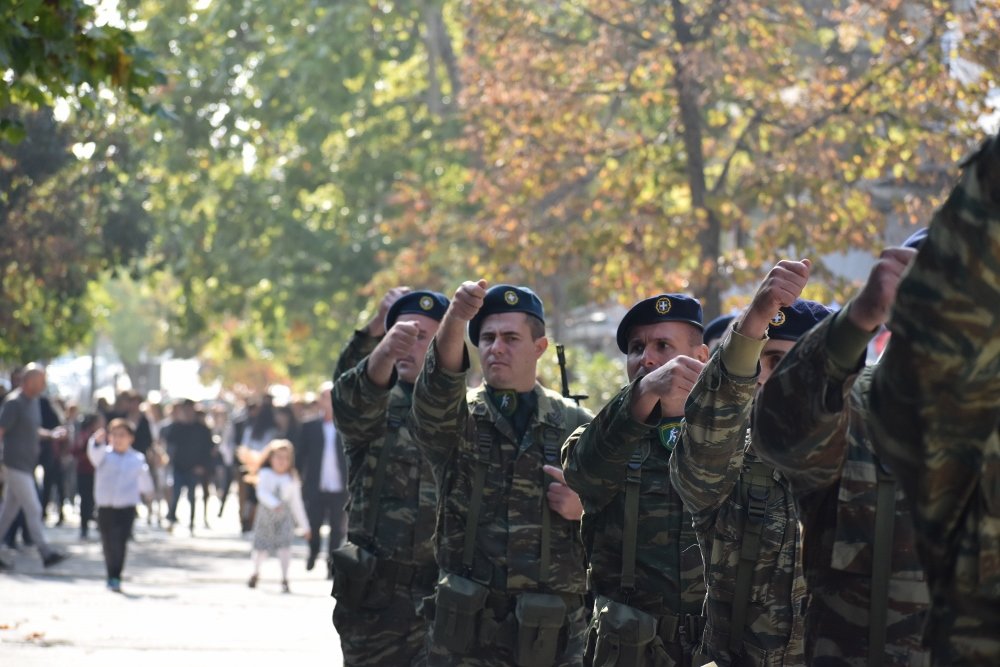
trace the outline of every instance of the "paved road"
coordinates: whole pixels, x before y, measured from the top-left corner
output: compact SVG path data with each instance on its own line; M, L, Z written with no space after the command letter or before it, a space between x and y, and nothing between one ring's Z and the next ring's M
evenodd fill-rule
M295 546L290 578L291 594L280 593L280 570L277 558L266 561L258 588L251 591L245 584L250 573L249 540L240 536L233 497L221 519L214 519L212 529L198 528L194 537L179 527L174 535L138 519L135 543L130 544L121 595L107 591L100 545L93 527L91 541L79 542L77 518L69 516L65 527L47 527L48 540L72 555L68 561L46 571L33 548L3 554L16 565L13 573L0 573L0 666L23 667L62 665L84 666L199 667L206 665L249 667L256 665L307 664L341 667L340 646L330 620L333 603L322 562L311 572L304 571L306 548L300 539ZM186 502L182 500L179 515L187 517ZM210 506L213 516L218 509L215 499Z

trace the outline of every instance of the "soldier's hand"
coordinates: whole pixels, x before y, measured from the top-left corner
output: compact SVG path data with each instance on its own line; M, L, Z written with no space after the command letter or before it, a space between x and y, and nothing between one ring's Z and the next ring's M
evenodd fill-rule
M468 322L475 317L483 305L488 285L487 281L481 279L477 282L465 281L457 290L448 310L449 314L462 321Z
M404 286L398 286L387 291L380 301L375 315L366 327L366 331L370 336L379 337L385 335L385 319L388 311L399 298L412 291L410 287Z
M393 362L409 354L413 344L418 337L420 332L419 328L415 323L406 321L397 321L390 329L377 348L382 348L386 354L392 358Z
M684 414L684 405L699 376L704 365L700 360L682 355L671 360L662 366L648 373L641 381L644 390L658 396L661 407L661 416L678 416Z
M566 519L572 521L579 521L583 513L583 506L578 494L566 485L563 471L557 467L545 464L543 471L556 480L548 485L546 496L550 509Z
M807 258L800 261L783 260L771 269L758 288L750 305L736 327L741 334L754 338L762 338L767 333L768 323L781 308L789 306L797 299L808 282L811 270L811 262Z
M847 316L854 325L865 331L874 331L887 321L902 275L917 254L916 249L901 247L886 248L872 269L866 282L860 293L847 307Z

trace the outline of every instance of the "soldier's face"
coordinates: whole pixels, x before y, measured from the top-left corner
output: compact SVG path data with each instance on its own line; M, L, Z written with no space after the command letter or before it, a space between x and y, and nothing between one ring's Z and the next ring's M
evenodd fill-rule
M534 387L538 360L547 347L548 342L545 336L533 340L528 316L523 313L498 313L485 318L481 328L478 349L486 383L494 389L505 389L523 392L529 391Z
M430 343L439 326L439 322L426 316L417 314L404 314L399 317L397 322L409 322L415 324L419 330L418 335L405 356L397 360L395 365L399 379L408 383L414 383L420 371Z
M758 377L757 384L758 389L763 386L773 373L781 361L791 348L795 345L795 341L773 340L769 340L765 345L761 353L760 360L761 371Z
M661 322L652 324L633 326L629 332L627 348L626 367L628 378L630 382L654 370L681 355L692 357L704 362L708 360L708 349L701 341L701 335L697 328L682 322Z

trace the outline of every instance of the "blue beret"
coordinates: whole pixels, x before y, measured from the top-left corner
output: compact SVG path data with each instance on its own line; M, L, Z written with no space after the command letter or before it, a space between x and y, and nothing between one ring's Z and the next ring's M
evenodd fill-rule
M386 315L385 322L385 330L390 329L401 314L417 314L422 315L441 322L449 304L449 299L440 293L428 291L415 291L406 294L401 297L391 306Z
M798 299L789 306L782 307L770 322L768 329L768 337L773 340L796 341L833 312L825 306L817 302L803 299Z
M727 329L735 318L735 315L727 314L729 315L722 315L712 320L705 328L703 336L703 341L705 344L714 339L722 337L725 333Z
M544 324L544 307L540 298L529 288L522 286L515 286L507 284L498 284L488 289L482 307L476 315L469 323L468 328L469 338L474 345L478 345L480 332L483 321L490 315L509 312L522 312L535 317Z
M700 302L692 297L680 294L662 294L638 302L628 311L619 324L617 331L617 344L622 353L627 354L628 336L630 329L635 326L674 321L687 323L703 330L703 314Z
M903 242L903 247L919 249L927 238L928 234L928 228L922 228L914 233Z

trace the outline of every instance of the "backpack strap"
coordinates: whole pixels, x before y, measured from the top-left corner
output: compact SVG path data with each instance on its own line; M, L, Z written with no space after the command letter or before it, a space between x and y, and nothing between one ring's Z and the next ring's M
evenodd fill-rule
M486 473L489 465L491 452L495 440L493 424L483 416L476 416L476 458L473 476L473 486L466 521L462 562L466 577L471 577L474 562L475 546L479 517L481 512Z
M875 532L873 545L869 616L869 636L868 667L881 667L884 663L888 608L889 583L891 567L894 534L896 482L894 477L884 469L880 461L875 457L874 462L877 473L877 493L875 517Z
M621 580L620 585L622 592L626 597L626 601L635 589L635 583L637 548L637 534L638 530L641 471L644 455L642 446L636 448L627 464L626 471L624 518L623 532Z
M371 490L371 498L365 520L365 531L374 544L383 488L388 460L388 453L393 449L398 441L400 430L411 407L405 401L394 401L390 401L387 412L387 429L384 441L377 460Z
M738 482L740 501L745 508L740 534L741 538L741 546L735 582L730 621L729 650L736 655L743 653L743 640L746 625L754 571L759 557L761 538L767 514L767 504L771 491L776 485L774 478L774 469L760 461L752 460L744 470Z
M546 474L542 470L541 517L540 557L538 582L543 585L548 583L551 561L551 537L552 511L546 498ZM543 438L542 447L545 464L561 468L559 457L560 436L561 432L553 427L545 427L543 431Z

